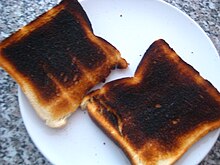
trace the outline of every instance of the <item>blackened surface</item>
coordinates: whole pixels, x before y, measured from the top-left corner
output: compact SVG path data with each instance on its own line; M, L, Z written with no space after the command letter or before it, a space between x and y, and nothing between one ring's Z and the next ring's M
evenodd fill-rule
M90 28L91 31L93 31L91 23L86 13L83 8L78 1L79 0L68 0L66 8L72 12L78 14L76 13L80 13L83 18L87 23L89 28ZM61 1L61 3L63 2L65 1Z
M93 97L94 102L96 102L99 110L100 112L105 118L107 120L117 129L118 127L118 120L117 116L110 111L106 106L99 102L99 100L103 100L106 98L102 97L103 98L97 97Z
M74 83L73 79L74 80L78 79L82 73L80 71L75 61L77 60L87 68L91 69L100 65L103 61L105 57L102 53L104 53L93 45L86 37L80 25L73 17L68 11L63 10L52 20L36 30L26 37L14 44L4 49L4 51L8 59L15 65L17 70L26 76L29 76L35 85L42 91L42 95L45 98L50 98L57 92L58 92L50 78L46 76L48 72L52 74L59 82L68 87Z
M191 78L186 75L180 73L175 69L177 64L170 64L164 56L161 56L156 63L152 61L148 65L148 73L140 84L135 85L131 85L123 83L112 86L109 83L109 92L107 92L106 97L108 100L106 104L116 110L118 115L120 116L123 123L123 128L122 133L129 138L131 142L137 146L137 148L142 147L146 139L156 139L163 144L164 148L168 150L177 145L175 139L185 133L195 128L200 124L203 124L207 122L214 121L220 118L220 112L219 105L204 89L193 82Z
M118 127L118 120L117 116L115 116L112 112L107 110L108 109L103 109L103 113L102 111L104 117L108 120L109 120L110 124L111 122L113 126L117 129Z

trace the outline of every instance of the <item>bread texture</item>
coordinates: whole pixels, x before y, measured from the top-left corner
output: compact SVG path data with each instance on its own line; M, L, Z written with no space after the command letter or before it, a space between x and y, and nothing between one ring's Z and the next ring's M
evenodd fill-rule
M47 125L51 127L59 127L65 124L68 116L76 110L80 104L85 94L93 87L100 82L104 81L106 77L110 74L111 69L118 68L127 68L127 62L121 56L119 51L113 46L105 40L100 37L94 35L92 27L88 17L80 4L77 0L63 0L62 2L13 34L8 38L4 40L0 43L0 66L6 70L17 82L40 117L45 120Z
M130 160L132 165L165 165L172 164L178 160L194 143L209 132L220 127L220 94L211 83L201 77L195 69L182 60L168 44L161 39L154 42L147 50L136 70L134 77L123 78L105 84L102 88L87 95L83 100L81 107L88 109L89 114L93 120L116 144L120 146Z

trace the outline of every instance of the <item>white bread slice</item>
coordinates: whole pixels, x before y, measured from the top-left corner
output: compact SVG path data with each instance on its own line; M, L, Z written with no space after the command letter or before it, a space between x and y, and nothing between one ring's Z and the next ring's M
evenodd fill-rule
M83 100L81 107L87 109L92 119L125 153L133 165L166 165L175 163L192 145L209 132L220 127L220 94L211 83L201 77L195 69L183 61L169 46L164 40L157 40L149 47L137 68L134 77L119 79L105 84L102 88L87 95Z
M113 46L103 39L94 35L91 24L85 12L80 4L77 0L63 0L62 2L27 25L0 43L0 66L4 68L18 83L40 117L45 120L47 125L51 127L59 127L65 125L68 117L77 109L87 91L107 77L112 69L117 68L127 68L127 62L120 56L120 52Z

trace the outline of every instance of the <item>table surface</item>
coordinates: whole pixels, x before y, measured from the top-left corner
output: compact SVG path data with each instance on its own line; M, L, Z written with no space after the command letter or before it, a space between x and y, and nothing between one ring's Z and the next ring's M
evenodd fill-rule
M30 138L26 130L19 110L17 90L18 85L16 83L1 67L0 70L0 139L0 165L9 164L34 164L49 165L51 164L38 150ZM0 41L1 41L17 30L31 21L41 14L60 2L58 0L0 0ZM198 23L210 38L217 49L218 53L220 52L220 0L199 0L195 1L179 0L164 0L167 2L178 8L187 14ZM209 153L200 164L203 165L220 165L220 136L215 145Z

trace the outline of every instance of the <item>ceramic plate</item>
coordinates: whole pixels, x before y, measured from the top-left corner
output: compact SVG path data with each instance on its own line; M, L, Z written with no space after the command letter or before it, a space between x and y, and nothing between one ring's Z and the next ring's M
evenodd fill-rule
M198 70L203 77L207 79L220 91L220 60L216 50L210 40L199 26L185 14L168 4L158 0L140 0L136 1L132 0L84 0L80 2L87 13L92 24L95 34L102 37L114 45L120 51L122 55L129 63L129 69L122 71L117 70L112 72L106 81L128 76L132 76L143 55L152 42L160 38L165 39L181 58ZM19 100L22 116L27 129L33 141L46 158L54 164L65 165L83 165L87 164L94 165L126 165L130 163L121 150L91 121L86 111L77 110L69 119L67 126L61 129L52 129L47 127L41 119L40 120L24 95L19 88ZM219 134L220 129L210 133L189 149L186 153L176 164L181 164L194 165L199 163L211 149ZM102 85L101 83L96 88Z

